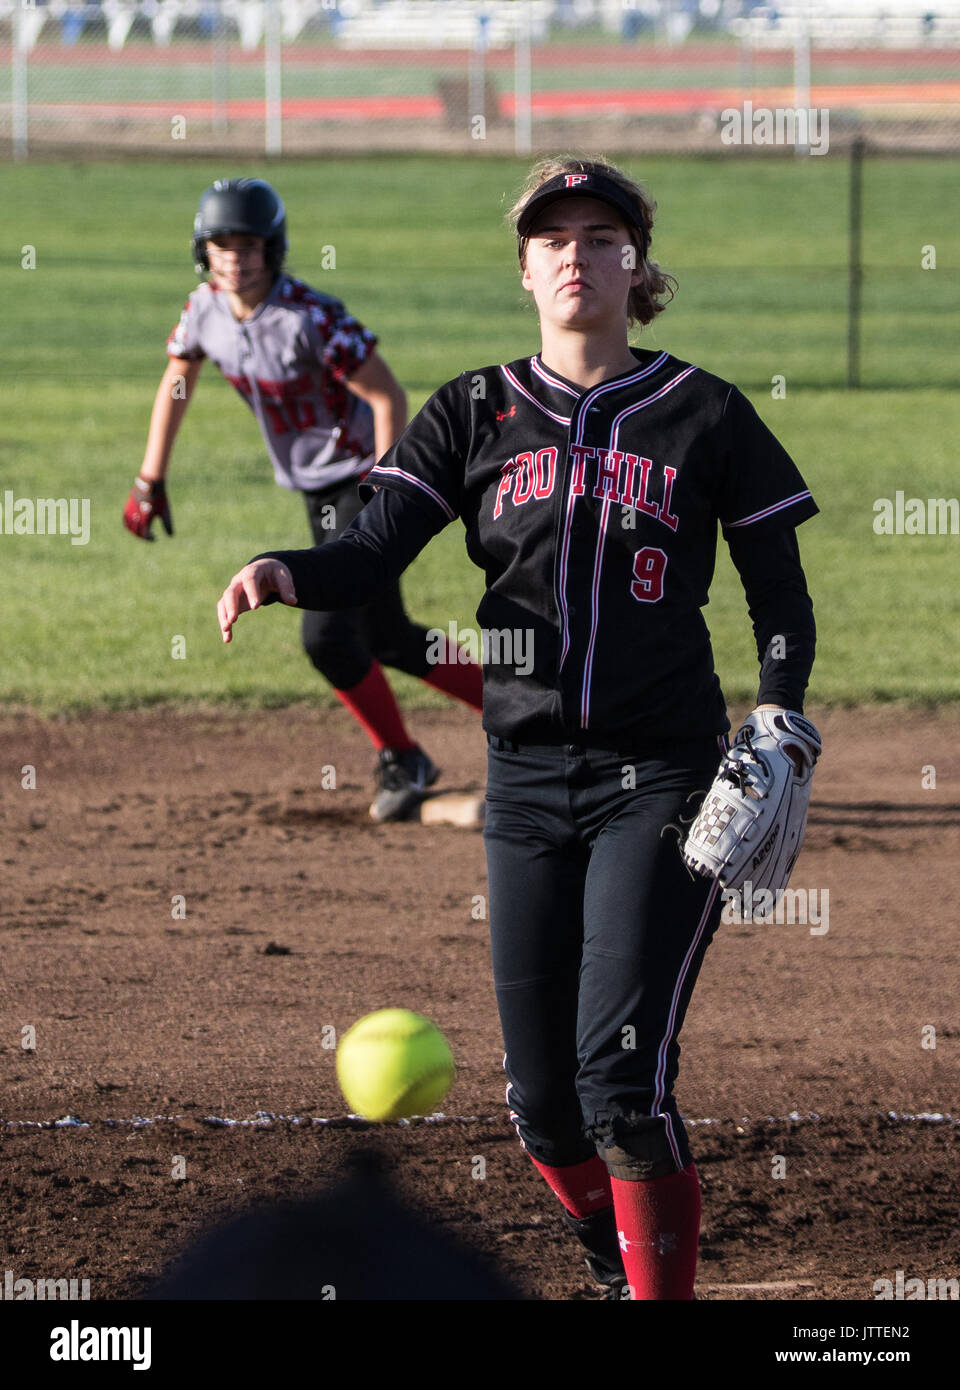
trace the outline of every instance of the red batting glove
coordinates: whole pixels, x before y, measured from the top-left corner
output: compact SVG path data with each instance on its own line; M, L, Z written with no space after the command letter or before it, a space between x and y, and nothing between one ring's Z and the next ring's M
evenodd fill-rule
M172 518L163 480L150 481L138 476L125 506L123 517L124 525L134 534L148 541L156 539L149 531L154 518L159 517L168 536L173 536Z

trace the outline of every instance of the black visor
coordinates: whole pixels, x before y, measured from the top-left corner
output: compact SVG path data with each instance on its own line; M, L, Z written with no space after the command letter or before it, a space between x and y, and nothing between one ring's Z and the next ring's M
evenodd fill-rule
M567 196L591 197L607 203L619 211L628 225L636 231L639 237L642 255L646 258L649 242L648 233L637 219L637 210L634 200L615 182L601 173L572 172L560 174L541 185L531 197L520 214L516 228L518 241L529 235L529 230L534 221L547 205Z

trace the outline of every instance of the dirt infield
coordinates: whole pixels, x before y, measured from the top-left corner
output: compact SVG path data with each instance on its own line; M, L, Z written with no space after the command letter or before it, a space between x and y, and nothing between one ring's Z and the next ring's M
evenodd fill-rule
M369 822L370 747L340 712L296 710L244 714L138 712L63 722L3 715L0 1055L3 1107L0 1129L0 1269L20 1278L89 1278L93 1297L136 1297L211 1220L267 1198L302 1196L339 1179L357 1147L378 1148L400 1192L441 1227L469 1241L530 1296L557 1301L593 1298L553 1199L519 1148L503 1104L502 1056L483 915L486 888L481 836L457 829ZM678 1095L704 1186L704 1215L697 1294L704 1299L873 1299L877 1279L960 1277L957 1162L959 1016L955 867L960 857L959 714L809 710L825 737L806 845L792 880L820 914L809 922L725 924L710 949L685 1030ZM348 1119L336 1086L330 1035L387 1003L428 1013L448 1034L459 1069L441 1121L371 1127ZM476 722L457 712L417 714L411 722L453 788L483 786L484 745Z

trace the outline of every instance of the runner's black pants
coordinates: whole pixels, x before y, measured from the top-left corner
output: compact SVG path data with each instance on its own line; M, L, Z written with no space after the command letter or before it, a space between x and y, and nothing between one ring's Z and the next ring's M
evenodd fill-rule
M337 690L350 690L366 677L373 660L421 679L429 671L427 630L410 619L405 610L398 581L385 586L368 604L357 608L328 612L304 611L301 626L302 643L313 665ZM315 547L339 537L363 507L355 480L336 487L303 493Z

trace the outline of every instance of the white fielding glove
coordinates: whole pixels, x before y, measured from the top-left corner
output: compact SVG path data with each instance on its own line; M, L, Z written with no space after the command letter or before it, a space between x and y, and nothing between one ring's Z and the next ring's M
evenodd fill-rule
M687 867L704 876L717 878L722 887L740 891L748 880L755 892L765 888L776 894L786 886L803 841L813 770L822 748L819 732L802 715L785 709L770 708L754 710L739 729L692 826L682 852Z

